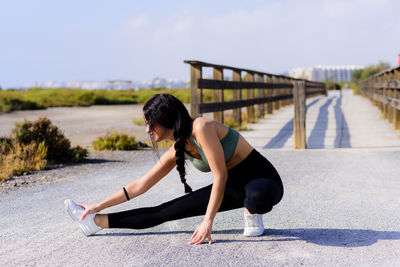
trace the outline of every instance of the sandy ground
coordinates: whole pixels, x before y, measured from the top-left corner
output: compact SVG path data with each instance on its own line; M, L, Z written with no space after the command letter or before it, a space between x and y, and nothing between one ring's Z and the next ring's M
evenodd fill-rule
M142 111L143 105L138 104L134 105L99 105L88 107L65 107L49 108L45 110L21 111L16 111L8 113L0 113L0 136L8 136L11 132L15 123L21 122L25 119L33 121L40 117L47 117L57 126L62 130L64 134L71 142L72 146L78 145L90 147L93 140L110 132L116 131L120 133L125 133L136 137L137 141L145 141L149 140L145 130L145 126L134 125L132 121L134 118L139 119L143 118ZM213 113L205 115L205 117L211 117ZM190 104L185 106L190 110Z
M134 136L141 141L147 140L147 136L145 132L145 126L138 126L133 124L132 119L137 118L142 118L142 111L143 105L97 105L89 107L69 107L49 108L45 110L23 111L18 111L0 114L0 136L5 136L10 134L15 123L23 121L24 119L31 120L35 120L39 117L45 116L49 119L64 132L65 136L70 139L72 145L81 145L90 147L91 142L98 137L113 131L117 131L121 133L126 133Z

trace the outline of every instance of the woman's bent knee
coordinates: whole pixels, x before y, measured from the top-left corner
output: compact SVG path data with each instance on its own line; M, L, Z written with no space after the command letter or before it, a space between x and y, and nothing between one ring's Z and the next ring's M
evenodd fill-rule
M283 195L283 189L282 184L278 181L272 179L264 178L256 179L248 183L245 188L246 197L244 203L245 207L252 213L257 213L259 214L266 213L272 210L272 207L278 203L281 199Z

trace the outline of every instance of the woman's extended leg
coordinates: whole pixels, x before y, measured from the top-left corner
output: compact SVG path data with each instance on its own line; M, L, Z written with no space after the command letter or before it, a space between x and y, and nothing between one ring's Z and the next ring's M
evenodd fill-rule
M109 228L123 228L142 229L155 226L165 222L200 215L205 215L211 191L212 185L209 185L194 192L154 207L149 207L136 209L115 213L108 214ZM280 183L272 179L262 178L250 181L244 188L230 183L228 178L223 200L219 211L224 211L244 207L244 206L252 213L266 213L270 211L273 205L277 204L281 198L283 193L283 189Z
M211 191L212 185L209 185L194 192L154 207L149 207L136 209L115 213L108 214L109 228L123 228L142 229L155 226L165 222L200 215L204 215L206 211ZM219 211L224 211L243 207L243 202L244 196L239 192L227 184L222 203Z

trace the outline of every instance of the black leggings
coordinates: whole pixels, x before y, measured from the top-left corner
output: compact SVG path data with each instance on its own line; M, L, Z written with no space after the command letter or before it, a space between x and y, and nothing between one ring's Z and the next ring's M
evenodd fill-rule
M245 207L252 213L262 214L271 211L273 206L277 204L281 199L283 195L283 186L279 175L270 162L254 149L247 158L238 165L228 171L228 178L222 203L218 211L225 211ZM152 227L165 222L205 214L210 196L212 185L209 185L191 193L154 207L134 209L121 212L108 214L109 228L123 228L142 229Z

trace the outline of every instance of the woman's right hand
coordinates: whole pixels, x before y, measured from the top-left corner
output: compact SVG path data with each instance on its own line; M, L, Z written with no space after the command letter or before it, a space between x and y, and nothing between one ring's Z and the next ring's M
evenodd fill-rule
M79 203L77 204L79 205L85 209L84 213L83 213L81 218L80 221L81 221L89 214L95 213L96 212L97 212L101 211L97 208L97 204L87 205Z

